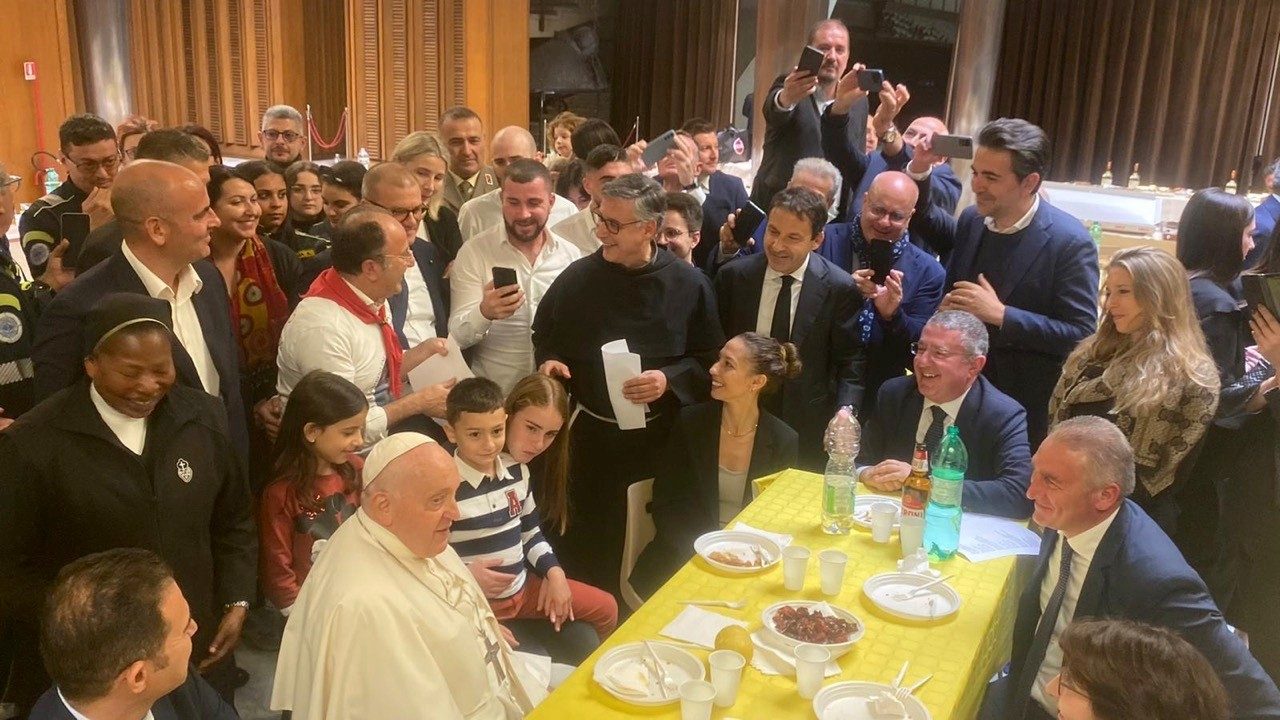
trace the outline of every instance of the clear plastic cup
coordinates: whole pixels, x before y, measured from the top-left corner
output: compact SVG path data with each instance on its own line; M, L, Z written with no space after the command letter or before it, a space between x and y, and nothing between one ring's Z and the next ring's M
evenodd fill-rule
M745 657L736 651L728 650L717 650L710 653L708 660L710 667L710 673L711 683L715 690L714 704L719 707L730 707L735 703L745 663Z

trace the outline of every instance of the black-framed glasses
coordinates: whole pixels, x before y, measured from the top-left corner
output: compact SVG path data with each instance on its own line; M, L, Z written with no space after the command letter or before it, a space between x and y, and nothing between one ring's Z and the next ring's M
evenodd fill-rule
M281 131L273 129L262 130L263 137L270 141L274 141L282 139L289 143L295 142L303 137L300 133L293 131Z
M637 220L624 223L618 221L604 216L595 210L591 210L591 214L597 225L604 225L607 231L612 235L617 235L626 227L644 222L644 220Z
M427 205L421 205L412 209L396 209L387 207L366 198L369 203L385 210L390 213L393 218L402 223L408 220L411 216L420 219L427 213Z
M118 168L122 161L122 156L118 153L113 156L99 160L90 160L76 161L64 155L63 162L73 166L83 173L90 174L94 174L101 170L105 170L110 172Z
M951 357L962 356L967 357L970 355L966 352L953 350L943 347L935 347L918 342L912 342L909 347L910 353L914 356L928 354L937 360L944 361Z
M0 191L8 191L20 184L22 180L21 176L13 175L7 175L3 176L0 176Z
M884 206L867 204L869 205L864 205L863 211L875 219L882 219L887 217L890 221L896 224L902 223L909 219L910 215L895 211L892 211Z

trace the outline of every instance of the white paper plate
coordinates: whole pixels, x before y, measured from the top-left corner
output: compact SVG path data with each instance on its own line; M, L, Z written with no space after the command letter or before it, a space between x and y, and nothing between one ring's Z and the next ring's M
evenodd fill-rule
M815 713L819 720L874 720L868 701L882 692L892 692L892 687L886 684L858 681L847 681L826 686L814 697L812 705ZM933 720L927 709L915 696L908 696L903 702L909 720Z
M650 641L649 644L667 669L674 682L675 689L665 698L660 690L657 677L652 677L646 694L626 692L613 678L635 677L636 669L649 655L643 642L634 642L621 645L608 652L597 661L593 670L593 680L607 692L622 701L634 705L651 707L679 703L678 686L689 680L705 680L705 669L702 662L686 650L657 641Z
M894 595L907 592L936 579L922 574L894 572L872 576L863 584L863 591L873 604L893 616L916 621L927 621L941 619L957 613L963 601L958 593L944 582L920 592L918 596L905 601L895 599Z
M763 611L762 616L763 625L770 634L773 640L792 651L803 641L786 636L777 630L774 624L773 617L778 610L786 606L803 607L813 610L825 605L833 611L836 616L855 624L856 628L850 639L842 643L829 644L819 643L813 643L826 648L830 651L832 659L838 658L848 652L863 636L865 632L865 624L849 611L821 601L784 601L770 606Z
M702 535L696 539L694 546L696 552L709 564L722 571L735 574L750 574L760 572L776 565L781 560L781 549L775 541L762 535L741 531L716 531ZM759 548L766 561L764 565L751 567L728 564L711 558L712 552L726 552L746 559L753 558L752 547Z
M871 506L879 502L884 502L894 505L898 510L898 516L893 523L893 530L896 531L900 528L901 500L895 497L871 494L859 494L855 496L854 513L854 523L858 526L869 530L871 526Z

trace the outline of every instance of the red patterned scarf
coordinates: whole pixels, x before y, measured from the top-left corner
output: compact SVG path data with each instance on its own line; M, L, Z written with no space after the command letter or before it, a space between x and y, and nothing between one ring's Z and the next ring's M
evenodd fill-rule
M386 304L380 306L377 313L373 312L358 296L335 269L329 267L319 275L309 289L304 297L321 297L335 302L366 324L378 325L381 332L387 360L387 367L390 393L392 400L401 396L402 386L400 374L403 352L394 329L386 318Z
M231 307L232 320L239 336L242 360L248 369L274 366L281 333L289 314L288 301L278 282L266 247L260 238L255 237L246 242L236 261L238 281L233 293Z

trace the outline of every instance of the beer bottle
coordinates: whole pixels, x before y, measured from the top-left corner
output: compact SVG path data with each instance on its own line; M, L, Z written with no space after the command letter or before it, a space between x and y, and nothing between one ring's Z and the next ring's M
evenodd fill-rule
M929 467L928 450L925 444L917 442L914 452L911 471L903 486L902 505L902 517L914 517L923 519L932 486Z

